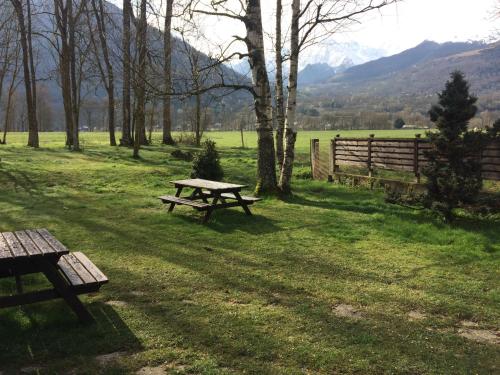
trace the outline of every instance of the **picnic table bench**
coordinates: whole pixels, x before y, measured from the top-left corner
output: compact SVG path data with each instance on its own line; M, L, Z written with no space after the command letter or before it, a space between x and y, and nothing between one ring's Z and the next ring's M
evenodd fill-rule
M169 212L173 211L175 205L185 205L190 206L199 211L205 211L204 222L208 221L213 211L217 209L233 207L242 207L247 215L252 215L248 206L262 199L260 198L240 195L240 191L248 185L243 185L227 183L195 178L197 179L190 179L171 181L177 190L175 196L169 195L160 196L159 198L163 203L170 204ZM180 197L184 188L189 188L194 190L188 196Z
M86 322L94 320L77 296L81 294L97 292L103 284L108 282L107 277L81 252L70 252L67 248L45 229L35 229L0 233L0 278L14 277L16 281L17 294L13 295L0 297L0 308L17 306L50 300L62 297L82 322ZM34 273L43 273L54 288L28 292L24 292L20 276Z

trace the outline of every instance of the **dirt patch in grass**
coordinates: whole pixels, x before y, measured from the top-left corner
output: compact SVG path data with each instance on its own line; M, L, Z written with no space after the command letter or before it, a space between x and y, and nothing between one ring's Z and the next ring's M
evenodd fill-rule
M104 303L108 304L107 305L115 307L124 307L128 306L128 303L124 301L116 300L111 300Z
M493 344L500 345L500 332L491 330L479 329L463 328L458 331L459 335L470 340L489 344Z
M333 307L333 313L337 316L341 317L345 317L357 320L363 318L363 316L361 312L353 306L351 305L344 304L340 304Z
M125 352L112 352L114 353L103 354L105 355L100 355L95 357L96 362L102 367L104 367L114 362L128 354Z
M408 317L410 321L420 321L426 319L427 317L425 314L419 311L415 310L408 312Z
M33 366L29 366L21 369L20 372L22 374L39 374L42 369L42 367ZM0 374L2 374L1 371Z
M136 374L139 375L163 375L169 373L169 369L170 370L182 371L186 369L186 366L182 365L174 364L162 364L162 365L154 367L144 367L137 371Z

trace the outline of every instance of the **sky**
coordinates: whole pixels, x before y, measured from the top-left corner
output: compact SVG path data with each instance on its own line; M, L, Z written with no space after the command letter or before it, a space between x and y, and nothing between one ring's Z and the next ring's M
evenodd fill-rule
M379 14L373 14L362 24L346 34L345 37L367 46L384 49L391 53L395 53L414 46L425 40L432 40L438 42L477 40L487 39L495 28L500 28L500 18L494 20L492 16L493 9L500 4L500 0L406 0L399 4L386 8Z
M333 40L344 42L354 41L363 46L382 49L388 54L394 54L415 46L425 40L432 40L438 42L454 41L483 40L492 35L495 29L500 29L500 17L494 20L493 13L495 8L500 9L500 0L403 0L402 2L384 8L379 12L373 12L363 18L361 23L352 27L347 31L334 35ZM240 22L226 19L220 21L212 17L203 25L203 33L207 38L218 42L235 34L244 35L244 31ZM264 26L272 33L273 27L273 16L274 0L262 0ZM198 49L206 50L212 48L204 41L197 40L193 43ZM122 0L112 0L116 5L121 6ZM154 0L159 4L163 0Z

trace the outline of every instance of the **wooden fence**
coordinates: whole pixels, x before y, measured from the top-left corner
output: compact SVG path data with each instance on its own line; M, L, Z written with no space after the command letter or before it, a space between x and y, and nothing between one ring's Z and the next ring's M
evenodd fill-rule
M422 169L428 162L424 152L431 147L428 140L418 137L412 139L392 138L376 138L372 136L366 139L358 138L343 138L337 137L331 140L329 147L320 149L319 139L311 139L311 161L312 175L314 179L331 179L337 174L341 173L340 166L353 166L368 169L368 174L370 178L376 168L395 171L411 172L419 183ZM496 141L488 145L479 156L483 179L500 180L500 142Z

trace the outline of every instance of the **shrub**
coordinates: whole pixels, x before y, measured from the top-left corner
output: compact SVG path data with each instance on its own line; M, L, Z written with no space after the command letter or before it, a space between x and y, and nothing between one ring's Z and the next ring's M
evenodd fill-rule
M451 78L446 84L445 88L439 95L439 102L429 110L430 120L436 124L438 132L427 134L432 148L426 154L429 162L424 170L424 174L427 178L427 193L426 206L443 217L446 222L453 219L452 210L462 203L471 203L477 196L482 186L481 169L477 156L481 146L481 137L467 130L469 120L475 116L477 109L475 105L477 98L469 94L469 86L462 73L457 71L451 74Z
M193 155L191 152L187 151L188 152L182 152L184 151L178 149L171 152L172 157L189 162L193 160Z
M405 121L401 118L397 118L394 122L394 128L397 129L402 129L405 124Z
M202 150L196 154L193 163L193 169L190 177L197 178L201 178L205 179L218 181L222 180L223 176L223 171L220 162L218 153L216 149L215 142L209 139L207 139L202 145Z

